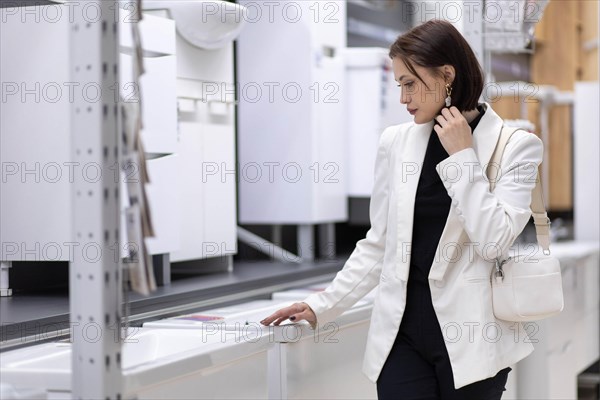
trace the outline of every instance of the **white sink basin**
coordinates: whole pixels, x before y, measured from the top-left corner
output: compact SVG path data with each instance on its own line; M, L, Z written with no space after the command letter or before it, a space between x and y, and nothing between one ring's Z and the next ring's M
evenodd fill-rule
M225 1L211 0L173 0L169 1L161 0L145 0L142 6L144 10L166 10L175 21L177 32L186 40L194 46L204 49L218 49L235 39L243 28L247 17L247 9L241 5Z
M122 368L127 369L156 361L165 357L172 356L204 346L213 342L217 343L219 338L199 335L182 334L174 330L162 331L154 330L150 331L142 328L132 328L122 348ZM44 371L48 370L71 371L71 343L58 342L60 343L48 343L26 349L13 361L11 361L12 354L20 351L4 353L2 357L2 368L4 373L5 369L35 370Z
M265 351L272 344L268 333L261 334L260 340L248 341L240 340L241 333L230 331L227 335L213 334L206 334L201 331L162 329L131 328L122 349L122 365L124 378L129 384L128 390L132 390L196 371L230 363L261 351ZM71 344L62 342L42 344L3 353L0 359L1 381L19 388L33 387L47 390L66 391L70 390L71 359Z

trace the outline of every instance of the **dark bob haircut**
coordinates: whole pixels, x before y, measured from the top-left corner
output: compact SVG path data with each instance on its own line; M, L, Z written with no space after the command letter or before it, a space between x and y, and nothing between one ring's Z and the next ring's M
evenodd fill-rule
M466 40L452 24L444 20L432 19L412 29L398 37L390 48L389 55L391 59L398 57L403 61L411 73L415 75L424 83L422 78L415 71L413 63L422 67L433 68L442 66L446 64L451 65L455 68L455 78L452 84L452 104L461 111L468 111L476 108L481 94L483 90L484 78L482 69L473 51Z

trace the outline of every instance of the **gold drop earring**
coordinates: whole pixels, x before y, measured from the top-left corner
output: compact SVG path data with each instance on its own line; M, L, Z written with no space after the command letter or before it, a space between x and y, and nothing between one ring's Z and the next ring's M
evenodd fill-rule
M445 99L445 101L446 107L450 107L451 103L451 96L452 88L448 82L445 87L446 89L447 96Z

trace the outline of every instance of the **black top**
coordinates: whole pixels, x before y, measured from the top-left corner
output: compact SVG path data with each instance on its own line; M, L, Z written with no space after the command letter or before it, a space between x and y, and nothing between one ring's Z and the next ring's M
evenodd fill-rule
M437 164L449 156L443 147L436 132L432 130L427 147L416 192L411 251L411 274L416 274L415 278L427 281L429 270L434 259L436 249L449 213L451 200L435 168ZM480 113L469 125L473 133L485 111L484 104L479 104L477 108Z

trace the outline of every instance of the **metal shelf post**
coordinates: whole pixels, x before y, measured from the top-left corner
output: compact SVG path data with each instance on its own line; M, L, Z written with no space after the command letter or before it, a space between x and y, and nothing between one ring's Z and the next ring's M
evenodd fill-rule
M76 167L72 182L73 213L72 218L74 242L69 274L72 353L72 397L78 399L120 399L122 395L120 311L122 300L119 246L119 203L118 133L120 128L118 100L118 2L94 0L85 2L71 1L64 3L70 8L70 75L74 95L70 102L72 161Z

